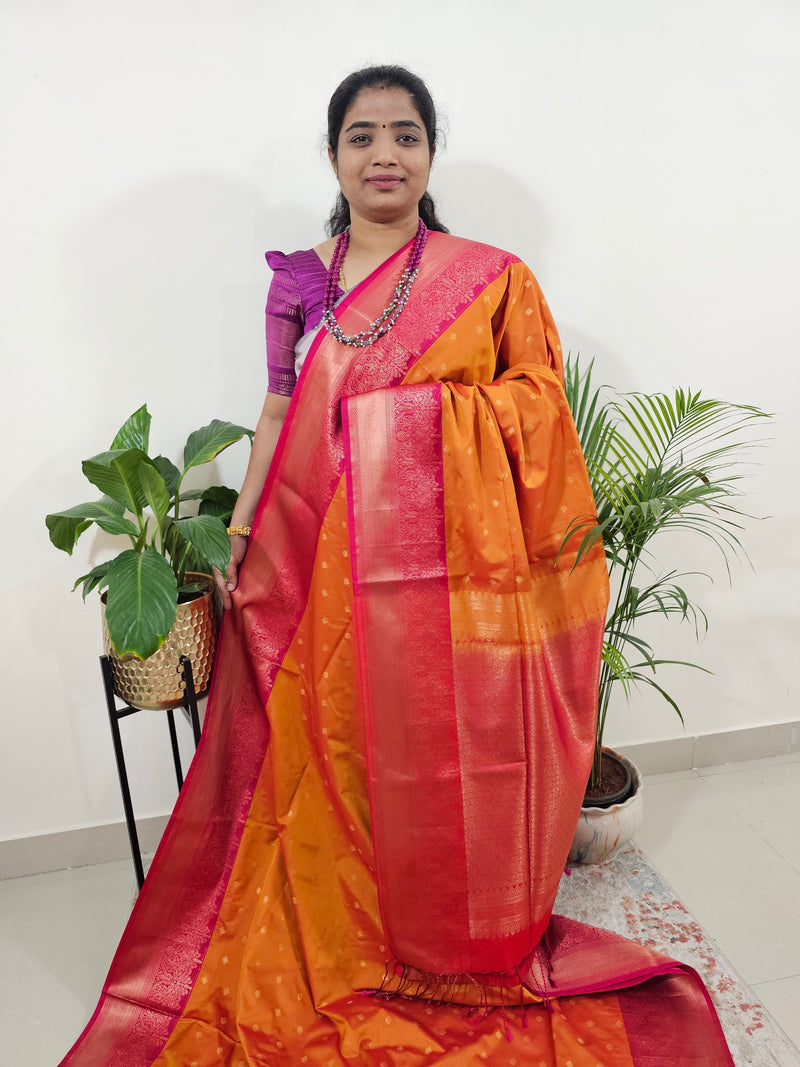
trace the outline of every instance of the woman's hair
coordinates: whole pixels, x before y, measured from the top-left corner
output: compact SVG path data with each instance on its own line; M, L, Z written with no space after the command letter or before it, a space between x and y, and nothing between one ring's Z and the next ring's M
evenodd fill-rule
M403 89L408 93L425 126L430 151L433 156L437 143L437 120L435 108L430 92L421 78L402 67L395 65L382 65L367 68L354 72L342 81L331 97L328 108L328 143L335 160L339 137L346 113L360 92L370 88ZM350 207L340 191L326 226L329 236L335 236L345 231L350 223ZM449 232L437 217L434 202L427 190L419 203L419 215L428 229L445 233Z

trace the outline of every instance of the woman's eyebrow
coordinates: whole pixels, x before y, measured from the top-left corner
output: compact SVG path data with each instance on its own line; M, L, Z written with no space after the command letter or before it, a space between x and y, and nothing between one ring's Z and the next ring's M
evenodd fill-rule
M345 133L349 132L355 129L373 129L377 128L379 124L375 122L361 120L353 122L346 128ZM418 123L413 120L408 119L404 120L397 120L387 124L392 128L410 128L421 129Z

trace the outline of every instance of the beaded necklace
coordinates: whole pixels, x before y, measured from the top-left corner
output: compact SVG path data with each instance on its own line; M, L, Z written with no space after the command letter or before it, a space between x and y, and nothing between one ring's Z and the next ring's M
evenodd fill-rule
M364 330L354 335L345 335L334 314L333 308L336 300L336 288L349 243L349 231L340 234L335 247L328 274L325 301L322 322L330 334L339 342L353 347L366 347L373 344L391 330L407 301L413 283L417 275L428 232L421 218L407 265L400 277L391 301L380 315Z

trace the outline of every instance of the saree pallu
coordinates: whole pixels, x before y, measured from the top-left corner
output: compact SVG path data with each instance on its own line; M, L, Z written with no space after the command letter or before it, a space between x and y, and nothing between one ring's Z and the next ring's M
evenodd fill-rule
M184 1067L290 1065L534 1064L538 1067L726 1064L731 1062L704 989L693 972L627 941L550 915L582 797L592 750L599 655L608 592L604 558L599 548L574 567L575 551L561 542L570 520L593 511L586 473L563 391L558 337L537 284L523 263L496 249L432 232L411 297L392 331L369 349L349 349L321 331L306 359L258 510L232 613L225 620L202 741L88 1027L62 1063L71 1067ZM344 299L336 313L346 333L358 332L387 305L407 253L401 250Z

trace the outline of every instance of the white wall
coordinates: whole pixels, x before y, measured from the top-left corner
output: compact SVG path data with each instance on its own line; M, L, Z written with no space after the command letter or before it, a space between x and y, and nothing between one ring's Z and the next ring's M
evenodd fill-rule
M115 0L6 0L0 9L2 132L2 340L5 459L2 536L2 712L0 839L116 820L121 811L100 684L98 604L69 594L71 584L104 550L97 536L69 559L49 546L43 516L94 495L80 475L79 460L105 448L123 418L147 400L161 448L177 457L187 433L215 416L254 424L265 386L262 310L268 281L263 249L305 247L319 240L334 186L321 152L326 100L342 75L369 61L402 61L425 76L449 120L448 142L436 165L433 188L452 231L514 249L534 267L559 321L565 347L596 358L598 376L623 388L666 389L679 384L780 412L771 444L752 482L752 510L766 517L747 536L755 568L711 586L705 599L712 622L701 656L717 675L674 678L691 734L798 718L797 357L797 249L800 245L797 102L800 97L800 14L794 0L573 0L571 4L408 0L400 6L314 0L292 5L264 0ZM164 721L155 713L126 724L138 813L163 812L174 799ZM610 739L621 743L680 735L678 719L647 701L615 712ZM695 654L687 637L668 633L661 651L681 658ZM219 465L224 477L239 480L247 452L242 446Z

